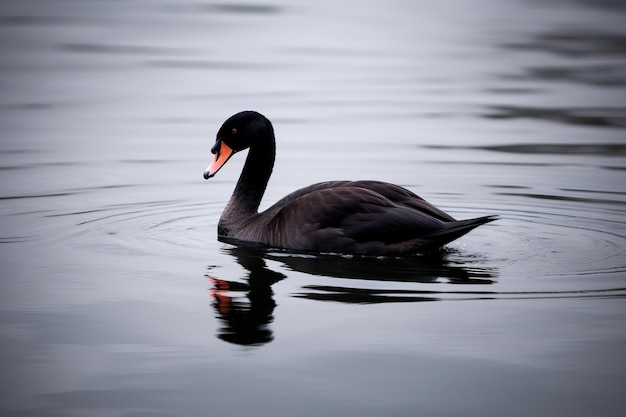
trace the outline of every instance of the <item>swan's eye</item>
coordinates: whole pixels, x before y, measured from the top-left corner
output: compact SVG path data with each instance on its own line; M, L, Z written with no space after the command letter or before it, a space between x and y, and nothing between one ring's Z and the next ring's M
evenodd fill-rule
M235 128L234 127L231 131L231 134L234 135L237 133L237 129Z

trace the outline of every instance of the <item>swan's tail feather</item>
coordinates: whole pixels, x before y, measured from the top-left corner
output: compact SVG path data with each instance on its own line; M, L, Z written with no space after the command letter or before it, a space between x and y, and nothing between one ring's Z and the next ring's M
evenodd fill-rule
M493 215L476 218L463 220L458 220L445 223L444 227L432 232L423 238L431 242L432 246L439 247L459 238L479 226L493 221L497 220L499 216Z

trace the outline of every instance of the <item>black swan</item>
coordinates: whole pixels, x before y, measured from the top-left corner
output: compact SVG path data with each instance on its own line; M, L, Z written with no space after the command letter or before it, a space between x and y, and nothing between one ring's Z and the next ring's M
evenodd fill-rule
M213 161L204 173L204 179L210 179L236 152L249 148L245 165L231 197L222 214L218 224L218 240L233 244L266 247L306 253L330 253L377 256L384 255L406 255L432 251L462 236L478 226L496 220L498 216L487 216L464 220L457 220L405 188L388 183L376 181L332 181L315 184L291 193L260 214L258 209L273 168L275 157L275 138L271 121L255 111L243 111L227 119L219 130L212 148Z

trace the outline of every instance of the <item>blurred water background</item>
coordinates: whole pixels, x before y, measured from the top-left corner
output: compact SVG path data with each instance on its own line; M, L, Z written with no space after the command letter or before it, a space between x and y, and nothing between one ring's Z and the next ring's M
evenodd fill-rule
M23 0L0 2L0 359L0 414L8 416L353 416L621 416L626 405L626 331L626 3L606 0L479 0L470 2L419 0L217 2L190 0ZM216 241L216 224L245 160L236 157L211 181L201 179L217 129L228 116L245 109L258 110L273 121L277 137L277 163L262 208L301 186L332 179L377 179L403 185L459 218L498 213L500 221L480 228L449 246L441 259L366 259L249 252Z

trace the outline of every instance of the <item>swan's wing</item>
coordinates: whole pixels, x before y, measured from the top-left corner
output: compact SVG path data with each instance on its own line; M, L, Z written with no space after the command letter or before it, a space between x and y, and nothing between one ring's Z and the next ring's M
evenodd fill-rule
M393 202L374 191L359 187L340 186L322 188L300 195L279 206L275 206L262 214L264 226L263 230L264 236L262 240L273 246L310 250L349 251L355 245L376 241L378 245L387 245L417 239L442 228L445 222L428 214Z
M298 190L286 196L274 204L268 211L282 207L301 197L321 190L343 188L361 188L372 191L395 204L413 209L444 221L454 221L455 219L451 216L420 197L414 193L400 186L389 183L378 181L365 180L359 181L345 181L333 181L318 183Z
M399 205L408 207L444 221L456 221L453 217L433 205L412 192L400 186L389 183L378 181L355 181L345 185L346 186L362 187L373 191L383 196L392 202Z

